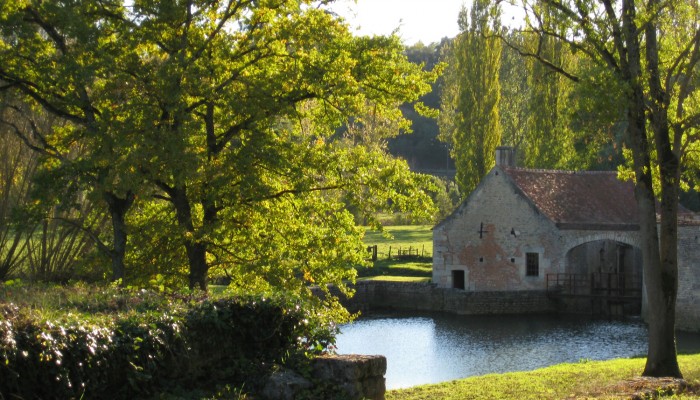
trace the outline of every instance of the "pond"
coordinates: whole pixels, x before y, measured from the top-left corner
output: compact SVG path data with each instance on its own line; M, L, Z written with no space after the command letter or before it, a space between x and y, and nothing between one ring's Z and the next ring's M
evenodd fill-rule
M371 313L370 314L342 327L336 343L338 354L380 354L386 356L388 363L386 377L387 389L403 388L423 384L440 382L489 373L530 370L564 362L577 362L585 359L599 360L646 355L647 327L640 319L621 321L593 319L583 316L463 316L440 313ZM700 352L700 334L681 334L677 337L679 352Z

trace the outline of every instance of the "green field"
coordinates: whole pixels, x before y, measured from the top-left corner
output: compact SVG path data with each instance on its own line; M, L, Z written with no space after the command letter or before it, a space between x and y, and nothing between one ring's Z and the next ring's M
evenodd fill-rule
M670 390L658 390L663 382L643 380L639 378L645 363L645 358L619 359L607 361L583 361L573 364L562 364L533 371L486 375L437 384L420 386L408 389L388 391L386 400L468 399L533 399L612 399L649 398L700 399L700 355L679 355L679 364L686 380L691 386L686 394L669 394ZM648 391L650 395L636 397L641 391Z
M378 254L380 259L388 257L390 248L394 255L398 249L407 249L409 248L418 250L419 254L428 257L432 256L432 225L406 225L404 226L389 226L385 227L385 233L375 231L367 230L364 239L365 245L378 245ZM393 236L388 238L386 234Z
M360 268L358 272L360 279L377 279L397 281L426 281L430 279L432 272L432 225L412 225L408 226L391 226L385 227L385 233L367 230L363 242L368 246L377 245L378 257L372 268ZM409 250L412 256L406 257L397 256L399 250L405 251Z

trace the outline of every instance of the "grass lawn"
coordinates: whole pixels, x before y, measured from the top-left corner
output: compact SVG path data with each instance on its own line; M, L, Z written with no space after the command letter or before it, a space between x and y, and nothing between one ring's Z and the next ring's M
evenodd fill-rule
M385 237L383 233L369 230L366 231L364 239L365 245L378 245L378 259L388 258L389 254L389 247L395 255L398 248L407 249L410 247L418 250L419 254L422 254L427 257L431 257L433 244L432 241L432 225L407 225L405 226L389 226L385 227L385 231L394 237L392 238Z
M370 277L375 280L410 281L428 281L432 274L432 233L430 225L411 225L409 226L391 226L385 227L385 231L393 237L387 237L383 233L368 230L365 235L364 241L367 246L377 245L378 258L372 268L358 268L358 274L361 279ZM397 258L397 249L410 249L417 252L418 256L407 258ZM393 255L390 259L390 250Z
M375 280L395 282L429 282L431 278L430 277L414 276L401 276L381 275L376 276L371 276L357 279L359 281L363 281Z
M633 359L619 359L607 361L584 361L573 364L562 364L533 371L486 375L438 384L425 385L407 389L387 391L387 400L460 399L611 399L627 399L644 390L649 390L649 397L638 397L646 399L664 392L657 389L664 386L664 381L639 379L645 361L643 357ZM667 393L660 398L689 399L700 399L700 355L679 355L679 364L686 380L691 385L690 393L678 395Z

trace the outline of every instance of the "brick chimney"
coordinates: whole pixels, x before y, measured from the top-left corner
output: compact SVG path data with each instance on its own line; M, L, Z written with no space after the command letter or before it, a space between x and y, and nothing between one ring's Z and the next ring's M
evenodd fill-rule
M515 167L515 148L508 146L500 146L496 148L495 155L495 162L497 166L506 167Z

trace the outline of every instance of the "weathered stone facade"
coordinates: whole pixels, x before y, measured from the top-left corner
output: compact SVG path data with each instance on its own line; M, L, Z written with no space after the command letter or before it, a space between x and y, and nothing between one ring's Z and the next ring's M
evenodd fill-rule
M632 272L641 274L641 252L633 250L638 247L637 233L624 226L617 230L561 229L538 209L530 200L524 197L500 167L494 167L478 187L450 218L435 227L433 231L433 282L440 287L462 288L461 284L453 279L462 277L462 270L464 275L464 289L470 291L497 291L546 290L546 274L567 273L590 273L595 268L603 271L617 269L619 249L631 248L623 264ZM527 253L537 258L538 272L527 271ZM608 249L600 260L589 260L602 249Z
M700 332L700 226L689 224L679 227L678 249L679 261L679 290L677 298L676 313L676 325L680 330L696 331Z
M547 291L547 279L557 279L557 274L588 276L592 279L611 279L615 282L597 282L604 287L618 287L624 284L641 294L642 280L642 259L632 184L617 181L614 172L582 172L527 170L498 164L487 174L479 185L453 214L433 229L433 282L439 288L481 293L529 291ZM679 227L679 290L677 308L678 327L687 330L700 330L700 229L696 222L691 221Z
M435 311L466 315L520 314L535 313L554 313L558 311L558 304L548 297L544 291L474 292L439 287L431 283L375 281L359 281L355 286L355 295L349 299L344 299L343 304L352 311L369 311L379 309L386 309L418 311Z

